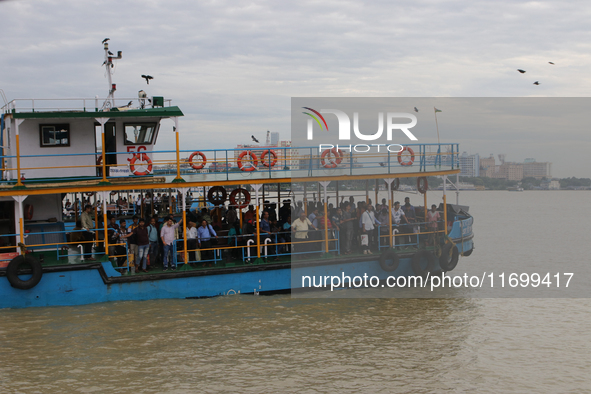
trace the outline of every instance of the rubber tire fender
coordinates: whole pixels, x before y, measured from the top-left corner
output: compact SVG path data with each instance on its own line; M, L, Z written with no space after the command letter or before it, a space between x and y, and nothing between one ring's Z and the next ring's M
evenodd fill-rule
M414 273L419 276L425 277L435 269L437 259L435 255L431 252L426 250L423 250L418 252L412 256L412 261L411 265ZM421 264L424 259L428 260L427 261L427 265L423 270Z
M428 188L428 181L426 177L418 177L417 180L417 191L422 194L424 194L427 192Z
M27 290L33 288L40 282L43 271L41 263L35 257L24 255L19 255L11 260L6 269L6 275L8 280L12 287L23 290ZM32 277L27 280L21 280L18 276L19 267L24 263L31 265Z
M399 266L400 260L396 252L392 249L388 249L382 253L379 259L379 263L382 269L387 272L391 272L396 270ZM390 264L387 262L391 260L393 262Z
M239 209L243 209L247 207L250 203L251 199L250 193L245 189L241 188L238 188L233 190L230 194L229 198L230 202L231 205L234 206ZM244 195L245 199L244 203L240 205L237 204L236 197L238 193L240 193Z
M459 252L457 247L451 243L447 243L442 249L440 258L439 259L440 266L443 271L452 271L457 265L459 258Z
M208 191L207 198L208 196L208 201L216 206L224 204L227 198L227 192L224 187L220 186L213 186L215 187L211 187Z
M24 215L23 215L25 220L32 220L34 212L34 208L33 205L29 204L26 204L24 207Z

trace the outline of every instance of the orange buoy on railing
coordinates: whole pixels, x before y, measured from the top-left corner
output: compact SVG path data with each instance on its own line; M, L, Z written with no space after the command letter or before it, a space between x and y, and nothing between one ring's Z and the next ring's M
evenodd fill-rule
M197 151L192 153L189 157L188 162L191 166L193 169L198 170L204 168L207 162L206 156L201 152ZM196 156L200 156L202 161L200 164L194 163L193 162L193 158Z
M341 156L342 152L338 153L340 152L335 148L331 148L333 149L327 149L322 152L321 157L321 163L323 167L328 168L336 168L338 164L342 161L342 157ZM334 160L333 158L332 156L334 156Z
M401 166L409 166L413 164L414 163L415 155L413 150L409 147L405 146L402 150L398 152L398 160ZM402 156L405 151L410 156L408 160L404 160Z
M230 194L229 198L230 202L231 205L237 207L238 209L242 209L247 207L251 200L251 198L250 194L246 189L242 188L238 188L233 190ZM237 196L239 193L242 197L237 200Z
M129 165L130 167L130 171L135 175L140 176L147 175L152 172L152 163L150 159L145 153L140 153L142 154L136 154L131 160ZM135 169L135 165L139 158L142 161L147 163L147 166L146 171L140 171Z
M275 151L271 150L265 150L261 155L261 161L264 166L268 167L272 167L276 164L277 160L277 155ZM271 155L272 157L271 163L268 163L265 159L265 158L267 155Z
M239 156L237 160L237 164L240 170L243 171L253 171L257 169L258 161L256 156L253 152L249 151L243 151ZM243 160L245 156L250 156L251 166L247 166L242 163L242 159Z

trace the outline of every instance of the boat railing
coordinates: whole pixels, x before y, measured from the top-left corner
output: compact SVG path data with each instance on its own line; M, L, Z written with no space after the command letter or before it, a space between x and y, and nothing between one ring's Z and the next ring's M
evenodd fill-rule
M13 99L2 107L2 113L24 113L47 112L94 112L109 111L113 108L120 110L142 109L142 103L144 109L148 104L149 108L154 106L148 100L148 98L142 99L138 99L138 97L123 97L112 99L95 97L93 98L74 98L52 99ZM162 99L163 106L170 107L172 104L172 99ZM108 106L103 105L108 102Z
M182 236L173 243L171 259L175 264L206 264L207 266L224 267L245 263L261 264L278 261L288 262L292 259L307 258L329 253L335 256L343 254L340 231L336 229L325 229L321 226L316 230L306 230L306 238L296 237L298 232L288 231L255 234L219 235L216 243L208 247L191 246L188 242L185 254L185 241ZM0 234L0 253L13 252L18 247L23 246L20 251L36 252L56 251L55 260L44 256L54 264L78 264L84 263L92 256L106 256L120 272L128 272L138 266L140 262L131 257L128 242L114 243L104 241L105 228L100 228L87 230L79 229L56 231L46 231L41 227L40 231L28 232L21 238L23 245L9 245L12 240L19 239L20 234ZM386 224L376 226L378 250L394 247L398 249L437 246L446 230L440 230L444 221L437 222L417 222L406 225L392 224L392 232ZM92 240L81 239L71 240L72 235L88 232L95 234ZM470 217L462 220L457 220L453 223L464 228L472 223ZM84 253L86 243L96 247L94 253ZM115 229L107 227L106 231L109 236ZM56 236L61 238L58 242L53 242ZM361 234L361 229L353 232ZM197 258L192 259L193 252Z
M187 248L187 255L194 252L197 260L188 259L187 263L191 264L198 263L211 263L216 264L228 260L224 257L227 252L232 256L234 250L238 250L242 261L253 262L258 258L264 259L286 257L297 255L316 254L322 252L333 252L339 254L339 232L335 230L329 230L328 250L325 245L323 237L324 233L323 229L306 231L311 237L305 241L297 241L292 237L293 231L275 232L268 235L261 233L260 238L260 244L256 243L257 235L253 234L222 236L217 237L217 244L208 248ZM176 264L178 256L183 250L184 238L175 240L173 251ZM210 254L212 258L204 258L204 254ZM295 245L295 251L291 250Z
M433 222L413 222L409 224L392 224L392 243L390 240L389 225L383 224L378 225L378 249L390 248L392 244L397 247L419 247L422 242L426 241L433 246L435 245L434 239L440 234L442 234L446 231L438 229L443 226L444 221L435 221Z
M21 245L11 245L12 240L20 238L21 234L0 234L0 254L7 250L14 250L18 248L28 250L28 252L45 252L55 250L56 254L56 261L66 258L67 260L71 257L79 259L71 262L72 263L84 262L85 259L92 256L92 253L83 253L83 245L89 244L94 245L103 240L99 241L97 235L102 233L103 229L76 230L46 231L41 227L41 231L32 232L27 230L23 235ZM89 232L95 234L93 240L87 240L81 239L70 242L69 237L73 234L81 234ZM76 253L78 248L80 248L80 253Z
M454 170L459 168L458 144L409 144L404 146L414 150L413 156L399 154L382 148L380 152L360 152L331 149L319 150L319 147L251 147L217 150L171 150L149 151L132 146L132 150L125 152L105 152L105 164L102 153L40 154L24 154L0 156L0 162L4 165L1 183L7 185L20 183L65 181L74 182L92 179L101 179L105 180L175 176L179 179L196 182L235 181L242 183L266 179L319 177L326 176L356 176L379 175L390 176L398 174Z

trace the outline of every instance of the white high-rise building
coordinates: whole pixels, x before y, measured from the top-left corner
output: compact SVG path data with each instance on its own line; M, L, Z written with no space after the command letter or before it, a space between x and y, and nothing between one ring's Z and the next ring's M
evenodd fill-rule
M480 161L479 154L472 155L468 155L467 152L464 152L459 156L461 172L460 176L471 177L480 177Z
M271 132L270 135L270 145L273 146L278 146L279 142L279 138L280 136L279 132Z

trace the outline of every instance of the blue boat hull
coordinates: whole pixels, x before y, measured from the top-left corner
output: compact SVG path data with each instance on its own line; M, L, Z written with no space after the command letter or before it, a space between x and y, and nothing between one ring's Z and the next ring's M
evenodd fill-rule
M293 264L293 270L288 264L263 266L248 266L241 269L221 269L209 272L187 271L184 277L180 271L175 277L167 278L163 276L152 279L140 276L123 277L108 263L95 263L92 268L75 269L71 267L44 273L40 284L29 290L22 290L11 287L5 275L0 277L0 308L16 308L79 305L112 301L147 300L156 299L209 297L234 294L251 294L283 291L302 287L302 276L340 276L344 274L351 277L367 274L384 280L389 276L413 276L410 257L401 258L399 268L393 272L386 272L382 270L378 261L378 256L374 255L355 259L338 258L324 261L320 260L300 266L297 262ZM466 234L464 240L456 243L460 253L472 250L473 244L471 234Z

